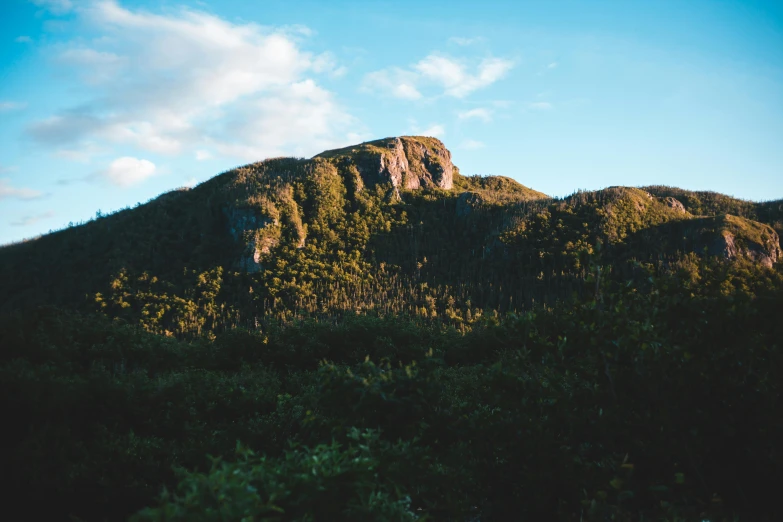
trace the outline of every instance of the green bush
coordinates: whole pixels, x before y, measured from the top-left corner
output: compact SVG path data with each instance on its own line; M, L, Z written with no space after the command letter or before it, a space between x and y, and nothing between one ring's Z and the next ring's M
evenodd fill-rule
M211 469L204 473L180 472L180 481L175 493L164 492L160 507L146 509L130 519L134 522L192 521L306 521L327 520L399 522L419 519L410 509L411 500L393 480L397 459L407 453L409 445L401 443L393 445L380 440L377 432L353 430L348 433L349 444L345 447L336 442L309 447L293 447L278 458L259 457L247 448L237 447L237 461L227 463L215 457Z

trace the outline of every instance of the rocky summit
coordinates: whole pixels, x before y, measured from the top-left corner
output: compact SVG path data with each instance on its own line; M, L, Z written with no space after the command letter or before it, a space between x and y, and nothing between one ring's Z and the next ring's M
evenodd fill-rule
M365 184L374 185L381 183L389 183L396 189L414 190L420 188L438 188L446 190L452 189L454 170L450 151L437 138L417 137L408 136L383 139L364 143L356 146L328 151L315 156L339 162L346 161L355 166Z

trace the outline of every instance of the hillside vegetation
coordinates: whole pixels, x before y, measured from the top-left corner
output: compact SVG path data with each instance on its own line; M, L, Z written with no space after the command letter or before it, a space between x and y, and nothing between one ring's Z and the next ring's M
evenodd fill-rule
M453 520L775 520L777 484L783 483L783 355L783 273L779 237L783 221L783 201L752 203L709 192L691 192L669 187L614 187L556 200L506 177L462 176L444 145L434 138L400 137L325 152L311 159L275 158L226 172L192 189L169 192L145 204L0 250L0 412L10 421L0 459L9 520Z

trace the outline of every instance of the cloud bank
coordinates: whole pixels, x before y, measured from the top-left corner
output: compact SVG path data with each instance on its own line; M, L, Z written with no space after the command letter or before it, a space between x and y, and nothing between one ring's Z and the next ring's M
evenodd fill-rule
M339 105L333 94L316 83L314 76L343 74L331 55L303 51L301 41L309 32L302 28L270 28L251 23L231 23L210 14L185 9L165 15L127 9L112 1L102 1L76 8L68 1L40 2L60 11L73 9L79 19L100 36L86 42L80 39L55 50L57 63L76 72L90 99L80 106L70 107L28 126L27 132L37 143L67 157L83 159L88 150L136 149L139 154L188 155L203 159L214 154L240 161L251 161L286 154L310 154L345 142L359 123ZM106 172L114 172L116 160Z

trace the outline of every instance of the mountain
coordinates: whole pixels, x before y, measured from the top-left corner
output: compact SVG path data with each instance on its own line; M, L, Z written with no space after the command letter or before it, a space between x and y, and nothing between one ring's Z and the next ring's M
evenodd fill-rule
M631 188L617 187L554 199L505 177L462 176L443 143L433 138L400 136L321 153L312 159L274 158L224 173L190 190L179 188L145 204L0 250L0 312L44 304L78 306L145 322L152 312L143 295L159 296L153 331L182 335L203 328L182 323L190 307L207 301L221 312L210 312L210 329L255 324L260 318L317 315L373 310L383 313L449 314L472 309L523 310L535 302L552 303L583 291L592 266L609 266L627 276L631 261L666 264L691 251L728 259L745 258L770 267L780 258L779 232L783 218L783 202L752 203L710 193L689 192L666 187Z
M777 493L783 478L783 274L779 236L783 230L783 201L749 202L714 193L663 187L611 187L555 199L506 177L461 175L444 144L433 138L403 136L324 152L312 158L273 158L225 172L193 188L170 191L149 202L31 240L0 248L0 417L4 422L0 459L3 520L156 521L491 521L779 520Z

